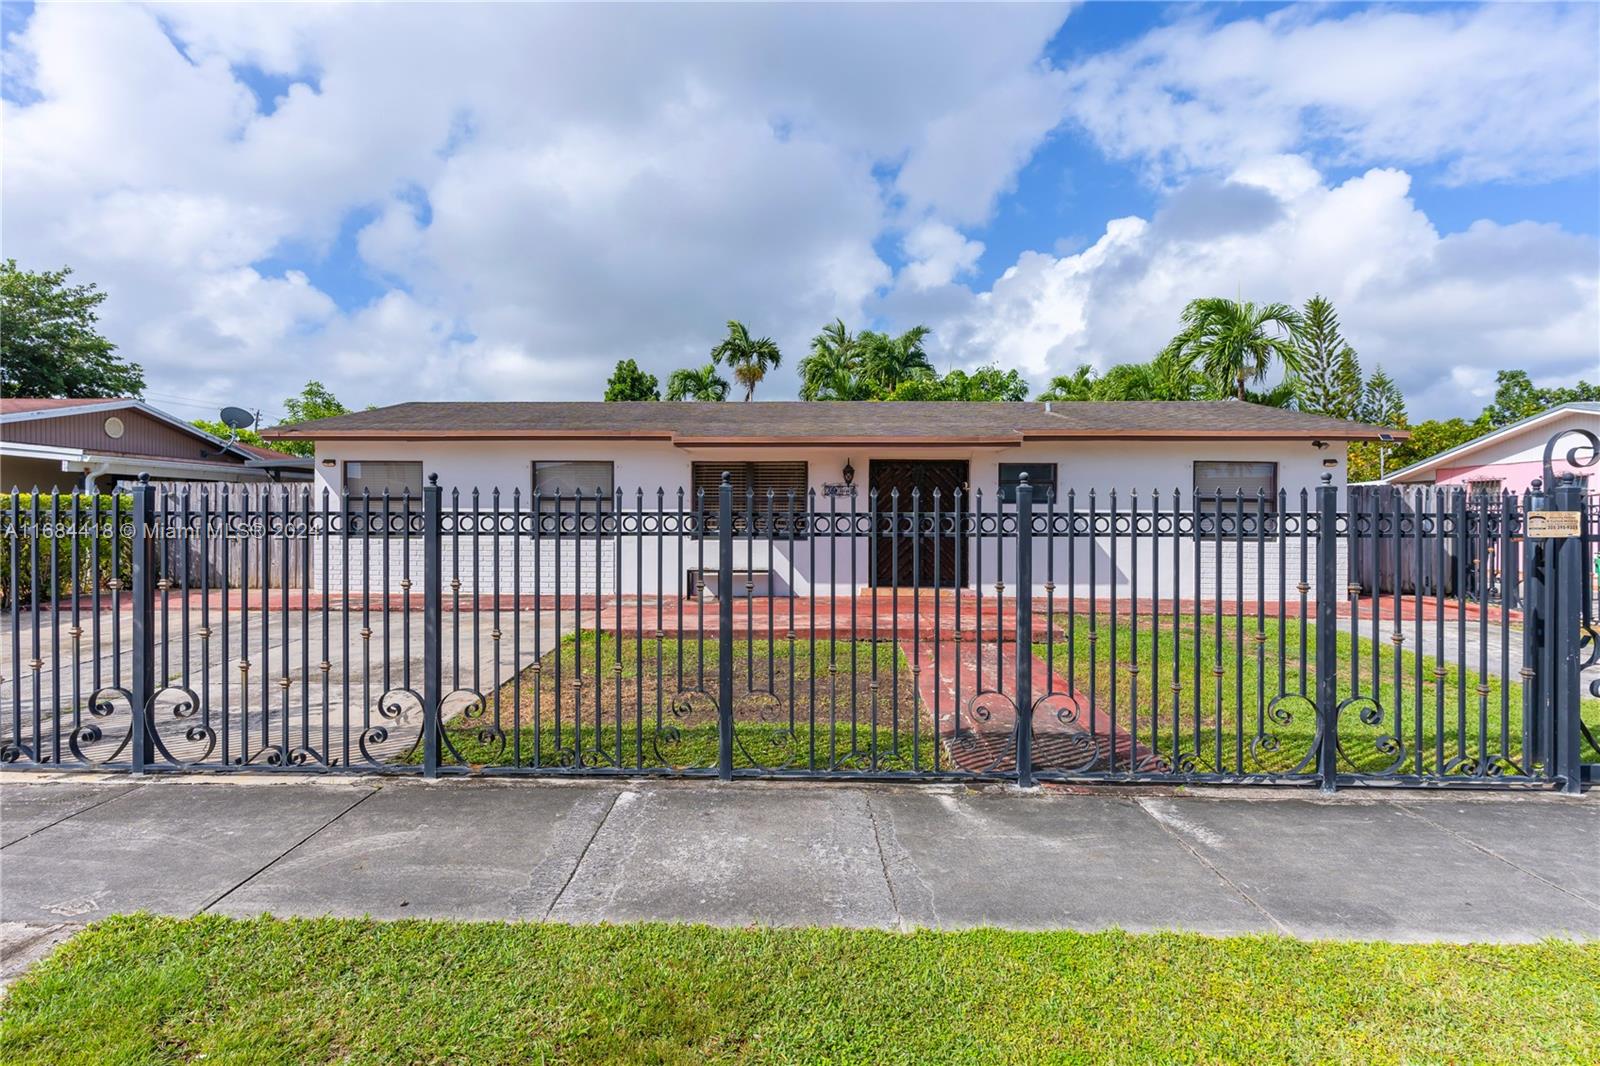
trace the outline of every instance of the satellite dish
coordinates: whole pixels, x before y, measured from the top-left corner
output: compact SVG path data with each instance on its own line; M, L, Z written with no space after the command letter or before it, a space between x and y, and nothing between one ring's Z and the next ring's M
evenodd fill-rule
M249 411L239 407L229 406L223 408L220 413L221 421L231 429L236 431L248 428L256 422L256 416Z

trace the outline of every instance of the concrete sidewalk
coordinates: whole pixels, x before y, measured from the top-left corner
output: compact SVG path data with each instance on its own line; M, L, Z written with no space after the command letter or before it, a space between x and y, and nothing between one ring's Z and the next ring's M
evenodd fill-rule
M1600 796L1347 792L1335 797L1268 789L1182 794L1104 788L1085 795L931 786L421 780L30 778L9 774L0 784L0 947L46 942L81 923L118 912L253 914L596 921L659 919L729 924L821 924L895 929L974 926L1286 933L1300 937L1523 941L1546 936L1600 937Z

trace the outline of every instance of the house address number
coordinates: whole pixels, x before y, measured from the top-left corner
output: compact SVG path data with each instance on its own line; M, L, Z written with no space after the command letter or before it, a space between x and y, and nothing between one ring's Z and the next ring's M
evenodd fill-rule
M1582 512L1566 510L1560 511L1530 511L1527 516L1526 535L1533 538L1556 538L1577 537L1581 535L1580 519Z

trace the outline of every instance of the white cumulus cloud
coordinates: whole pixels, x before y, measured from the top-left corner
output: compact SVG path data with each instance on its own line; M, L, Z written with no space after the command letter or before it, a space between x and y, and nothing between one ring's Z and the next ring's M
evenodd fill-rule
M1179 312L1189 299L1206 294L1299 304L1317 291L1331 299L1367 367L1381 364L1403 387L1418 414L1470 413L1491 388L1495 368L1522 368L1544 383L1600 376L1600 244L1550 224L1478 222L1462 233L1441 234L1410 197L1411 178L1403 171L1382 168L1330 185L1303 159L1285 157L1253 165L1217 182L1201 181L1180 190L1150 219L1131 217L1111 221L1097 241L1077 255L1025 252L984 292L948 285L936 300L897 290L886 299L888 313L929 317L946 357L964 363L998 362L1022 368L1039 382L1086 362L1097 367L1152 357L1176 330Z

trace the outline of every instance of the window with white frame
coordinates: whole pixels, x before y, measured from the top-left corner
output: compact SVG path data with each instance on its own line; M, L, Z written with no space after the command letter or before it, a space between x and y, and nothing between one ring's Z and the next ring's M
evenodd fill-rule
M566 511L577 509L592 511L596 509L596 494L600 495L599 510L611 510L614 503L614 462L607 460L553 460L532 462L532 488L538 499L541 510L556 510L558 498L560 509Z
M344 463L344 488L353 502L366 496L378 507L387 491L391 506L399 506L409 499L411 506L420 507L423 484L423 463L418 461L375 460L351 460Z
M1259 500L1264 497L1266 509L1271 510L1276 507L1277 481L1277 463L1269 461L1195 461L1193 465L1194 495L1202 503L1235 501L1241 494L1247 507L1254 508Z

